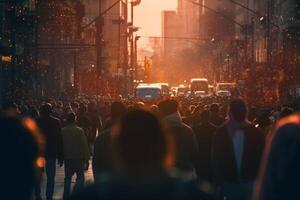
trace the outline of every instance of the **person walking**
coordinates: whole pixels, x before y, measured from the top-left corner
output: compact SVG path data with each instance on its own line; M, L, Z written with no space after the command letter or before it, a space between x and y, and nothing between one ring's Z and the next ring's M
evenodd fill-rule
M45 159L46 161L45 165L47 180L46 192L46 196L47 200L52 200L54 191L55 182L56 166L56 161L61 167L63 164L63 148L61 130L61 124L60 120L52 116L52 108L51 104L47 103L41 107L40 118L36 121L45 139L45 144L46 148L45 153ZM36 198L41 200L40 182L36 188Z
M97 181L104 175L110 175L114 172L113 171L112 148L111 150L112 142L112 135L111 131L113 127L114 126L118 123L126 112L126 106L121 102L113 102L111 106L110 117L110 125L99 134L100 135L96 138L94 150L92 167L93 169L93 173L95 181Z
M67 199L70 195L71 191L71 183L73 175L76 174L76 183L74 187L74 192L78 191L83 188L85 179L84 175L84 171L88 165L89 160L90 156L88 144L87 139L84 132L82 128L79 127L75 124L76 120L76 116L73 112L67 115L67 126L62 129L62 133L64 152L65 175L64 190L63 199Z
M222 116L221 118L220 112L220 108L218 104L214 103L212 105L211 103L210 110L210 122L216 126L218 127L222 125L225 121L225 120Z
M171 200L175 199L186 200L210 200L214 198L199 189L193 182L188 181L184 181L176 177L169 175L169 171L172 167L173 159L172 141L155 115L147 111L139 109L134 109L127 112L118 124L118 128L114 133L112 139L112 146L114 165L116 169L116 173L111 176L106 176L97 182L71 197L72 200L83 200L87 199L92 200L106 199L123 200L137 200L141 199L154 200Z
M198 157L199 153L197 140L195 135L192 129L183 122L180 114L178 109L179 105L177 101L173 100L164 100L158 104L159 110L163 118L167 131L170 132L172 137L175 142L176 151L175 162L175 167L183 177L190 179L194 179L197 177L198 165Z
M220 192L222 199L224 195L228 200L248 200L252 199L253 185L257 175L265 143L265 139L262 133L253 125L247 120L247 107L245 102L241 99L235 99L230 103L229 114L229 120L221 127L217 131L214 139L213 150L214 179L221 190Z
M212 148L213 140L217 127L209 121L210 117L210 111L206 109L201 112L200 117L200 123L196 125L194 129L196 137L198 142L199 148L199 171L200 173L199 178L203 181L211 182L212 180Z

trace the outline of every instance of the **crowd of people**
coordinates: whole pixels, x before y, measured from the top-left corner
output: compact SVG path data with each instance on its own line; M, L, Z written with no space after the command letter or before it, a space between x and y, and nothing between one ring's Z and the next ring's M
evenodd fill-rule
M63 199L190 199L265 200L296 199L300 198L297 192L299 176L300 134L300 117L297 113L297 107L292 108L287 105L251 105L240 98L232 99L166 99L156 103L148 103L122 99L80 98L74 100L62 101L56 100L9 102L2 105L0 116L1 133L4 137L1 141L1 154L3 159L4 185L2 194L10 199L43 199L41 189L42 178L46 176L46 200L53 199L56 171L57 167L64 167L65 174ZM90 185L85 185L85 172L91 163L95 182ZM71 181L76 173L76 183L71 191Z

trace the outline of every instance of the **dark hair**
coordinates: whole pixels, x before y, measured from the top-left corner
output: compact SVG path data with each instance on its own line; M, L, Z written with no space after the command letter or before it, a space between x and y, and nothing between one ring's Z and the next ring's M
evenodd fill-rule
M202 122L206 122L209 121L210 117L210 111L206 109L202 111L200 115L200 118Z
M293 109L288 107L284 107L284 109L283 107L280 113L280 118L282 118L292 115L294 111Z
M230 104L230 113L231 115L234 119L235 120L239 122L242 122L246 120L247 116L247 107L245 102L241 99L237 99L233 100Z
M70 123L74 123L76 120L76 116L74 112L72 112L68 114L67 117L67 122Z
M125 113L126 112L126 108L124 104L121 102L113 102L111 106L111 114L112 122L114 123L121 119Z
M260 173L255 189L254 197L255 200L274 199L300 199L299 188L300 170L299 172L300 164L300 115L293 115L292 116L279 120L273 133L268 138L266 146L263 160Z
M177 101L172 99L173 100L164 100L162 101L158 104L159 110L163 116L166 116L176 113L178 110L179 105Z
M41 160L42 156L41 152L43 143L41 136L39 133L35 124L32 120L26 118L22 119L10 117L0 117L1 136L0 145L0 150L1 158L5 163L1 166L2 174L1 179L6 183L1 185L1 195L10 199L29 199L35 184L37 172L37 167L42 167L43 163Z
M210 108L210 112L217 113L218 113L220 109L218 104L214 103L212 104L211 104Z
M52 105L49 103L44 103L46 104L42 105L40 114L43 116L49 116L52 112Z
M119 132L115 135L113 145L114 143L115 150L118 154L123 170L125 170L125 173L132 174L148 175L144 173L162 170L164 166L169 149L167 137L159 120L155 116L155 115L147 111L141 110L132 110L127 113L123 118L120 123L120 128Z
M6 102L8 103L4 103L2 106L2 109L5 110L12 109L10 108L14 109L18 109L18 107L16 103L12 102Z

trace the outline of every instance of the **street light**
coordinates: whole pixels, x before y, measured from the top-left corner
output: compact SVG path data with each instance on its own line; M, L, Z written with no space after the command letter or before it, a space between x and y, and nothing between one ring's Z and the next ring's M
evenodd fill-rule
M129 24L128 25L129 32L130 38L130 61L131 73L134 68L135 63L134 58L134 35L133 37L134 32L138 31L139 28L134 26L134 7L139 5L141 2L141 0L133 0L130 2L131 6L131 20ZM132 80L133 78L133 72L132 74Z
M135 60L134 58L135 62L135 77L137 80L138 76L138 70L137 55L138 53L137 48L137 44L138 40L142 37L136 35L135 38L134 43L135 43L134 47L135 45Z

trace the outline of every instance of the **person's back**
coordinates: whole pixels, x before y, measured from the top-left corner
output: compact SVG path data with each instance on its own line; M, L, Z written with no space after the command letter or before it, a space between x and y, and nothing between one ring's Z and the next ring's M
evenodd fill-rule
M36 180L37 168L43 167L43 155L41 151L43 142L41 135L38 131L35 122L29 119L21 119L12 117L0 116L1 139L0 142L0 152L2 163L0 169L2 173L1 176L1 199L20 200L29 200L32 194Z
M194 182L183 181L177 178L173 177L166 176L152 182L137 180L135 181L130 179L124 178L117 178L117 179L105 177L92 186L87 188L81 193L74 196L71 200L83 200L87 199L92 200L99 200L103 199L116 200L178 200L210 200L215 199L210 195L205 193L197 189Z
M73 113L69 113L67 119L67 126L62 129L62 134L64 150L65 173L64 194L64 199L70 196L71 190L71 183L72 177L76 172L76 183L74 187L74 191L76 192L83 188L85 179L84 175L84 171L86 167L90 156L89 151L88 142L83 130L75 124L76 120L76 115Z
M172 142L163 128L159 121L154 115L149 112L141 110L132 110L126 114L118 125L119 129L113 134L112 139L113 158L115 162L116 174L111 178L104 177L99 179L94 185L87 188L83 191L73 196L72 200L90 199L91 200L109 199L113 200L124 199L140 200L145 199L153 200L184 199L211 199L209 196L199 191L193 183L189 182L183 182L176 178L172 178L168 175L168 171L172 168L173 159Z
M45 115L40 117L37 121L38 125L42 132L45 138L46 144L46 149L45 156L51 158L57 158L61 159L62 157L62 152L61 129L60 120L50 115Z
M63 148L61 131L61 127L60 120L56 118L51 116L52 112L52 105L47 103L41 107L41 117L37 121L38 126L40 129L45 140L45 156L46 162L45 166L46 170L45 170L47 177L47 183L46 194L48 200L53 198L55 182L56 168L56 164L57 160L61 167L63 164ZM36 198L41 200L41 194L40 183L38 183L36 189Z
M256 183L256 187L254 196L254 200L271 200L294 199L300 199L299 189L300 171L300 158L299 160L300 152L300 118L299 114L289 116L278 121L273 133L267 138L267 142L264 156L261 167L260 175Z
M182 121L182 119L178 111L178 103L173 100L166 100L159 103L159 109L164 118L165 126L166 126L166 130L170 133L174 140L176 149L175 162L175 167L183 172L190 172L198 169L198 146L196 138L194 133L192 129Z
M116 125L125 113L126 109L125 105L121 102L115 102L111 104L111 109L110 113L111 117L110 122L111 120L111 125L101 132L99 136L96 138L94 150L93 163L92 165L94 177L96 181L102 174L109 174L113 173L112 149L111 145L112 147L111 129L113 125Z
M221 117L219 111L220 113L220 110L219 105L214 103L214 105L213 103L210 107L210 113L211 111L210 118L210 122L216 126L217 126L217 127L222 125L225 121L225 119Z
M201 122L194 129L197 140L199 147L199 178L203 180L210 181L212 180L212 148L213 140L217 127L211 123L209 121L210 117L210 113L209 110L205 110L201 112L200 120Z
M89 150L88 146L87 139L83 130L83 129L77 126L73 123L69 123L67 126L62 129L63 146L64 158L65 159L79 159L88 160L89 156Z

